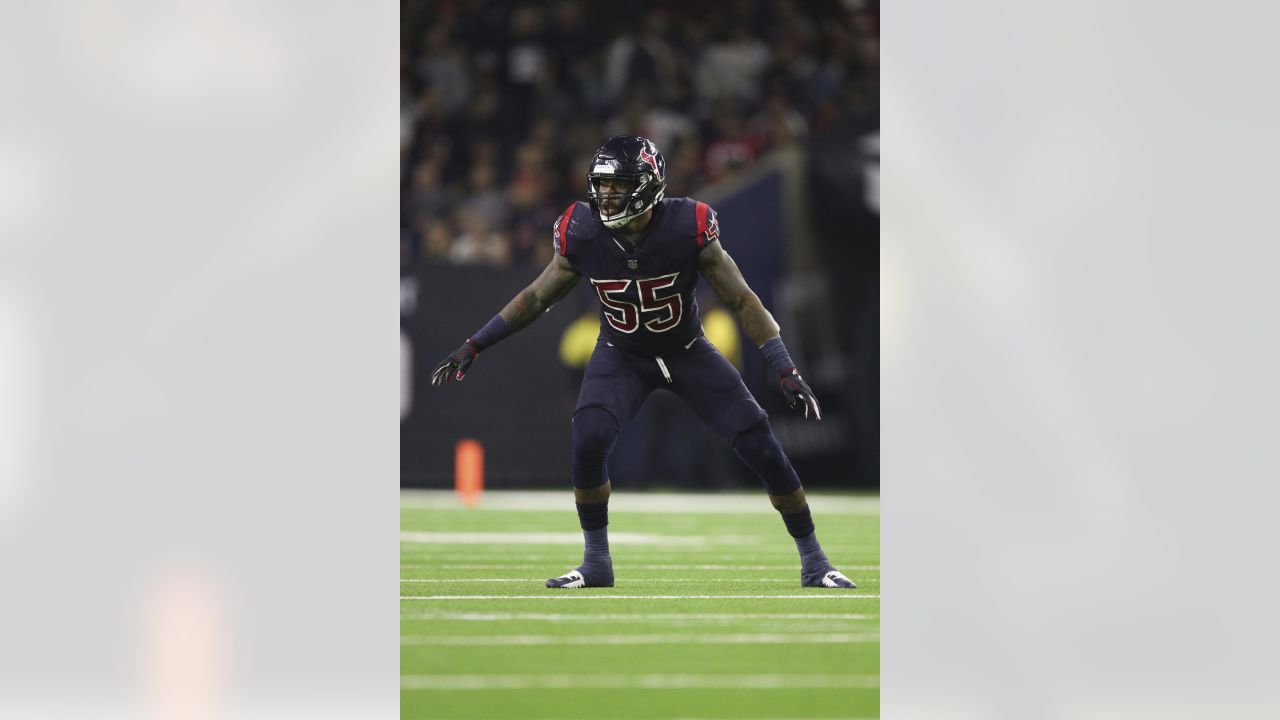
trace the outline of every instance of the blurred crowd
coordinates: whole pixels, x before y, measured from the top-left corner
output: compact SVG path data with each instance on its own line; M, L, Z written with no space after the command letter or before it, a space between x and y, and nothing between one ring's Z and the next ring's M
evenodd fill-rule
M481 0L404 1L402 5L401 80L401 263L506 264L543 265L551 255L550 229L556 217L575 199L586 199L585 174L592 152L609 136L626 133L646 136L655 142L668 160L668 197L696 195L700 188L748 169L763 154L781 144L811 142L856 116L878 113L878 3L873 0L765 0L591 3L569 0L519 4Z

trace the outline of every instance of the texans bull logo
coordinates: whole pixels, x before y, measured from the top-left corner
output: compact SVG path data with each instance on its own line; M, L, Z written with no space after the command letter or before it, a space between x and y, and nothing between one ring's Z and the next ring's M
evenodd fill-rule
M660 174L656 157L647 150L647 148L642 148L640 152L640 159L652 167L656 176Z

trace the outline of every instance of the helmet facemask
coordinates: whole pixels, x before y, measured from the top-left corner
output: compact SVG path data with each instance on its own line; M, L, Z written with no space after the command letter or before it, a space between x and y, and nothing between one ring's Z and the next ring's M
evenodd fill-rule
M608 172L588 173L588 192L591 204L602 224L611 229L617 229L649 210L662 199L665 189L665 183L658 181L653 174L625 175ZM631 182L631 189L622 191L601 192L600 182L605 179ZM605 200L615 210L611 213L606 213L604 206Z

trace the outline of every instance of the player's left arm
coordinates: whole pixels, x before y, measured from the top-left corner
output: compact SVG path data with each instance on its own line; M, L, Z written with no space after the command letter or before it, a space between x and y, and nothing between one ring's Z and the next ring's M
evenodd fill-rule
M756 295L747 284L735 262L717 241L703 247L699 256L699 269L719 298L734 315L748 337L758 348L773 339L780 337L780 327Z
M805 416L821 420L821 410L816 398L791 359L780 336L780 327L744 279L737 265L719 242L710 242L701 251L699 257L699 269L719 298L733 314L750 340L761 350L779 376L780 385L790 407L796 408L802 405Z

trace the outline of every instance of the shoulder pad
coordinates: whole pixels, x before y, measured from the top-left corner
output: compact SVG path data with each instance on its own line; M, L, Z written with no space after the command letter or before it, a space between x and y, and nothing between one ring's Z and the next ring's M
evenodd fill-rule
M692 236L696 239L699 250L707 244L718 240L719 230L718 222L715 210L708 205L688 198L679 198L674 201L682 203L678 216L678 229L681 234Z
M602 225L595 218L588 203L577 201L570 205L556 220L553 226L553 243L556 254L567 255L570 250L576 247L576 242L590 239L596 235Z
M695 212L695 201L688 198L667 198L662 201L665 207L665 211L671 214L675 219L675 229L681 236L693 236L697 232Z

